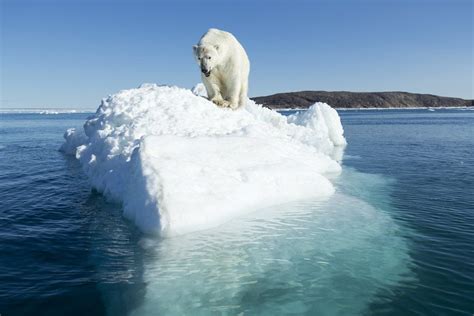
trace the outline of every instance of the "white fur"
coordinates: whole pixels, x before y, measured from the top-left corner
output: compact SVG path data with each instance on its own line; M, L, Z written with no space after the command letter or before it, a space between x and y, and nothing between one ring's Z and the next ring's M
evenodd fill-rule
M250 68L250 63L247 55L243 47L231 33L211 28L203 35L198 44L193 47L195 57L202 70L201 77L206 88L209 100L220 106L227 107L235 109L246 104L248 87L248 79ZM207 77L205 73L209 73Z

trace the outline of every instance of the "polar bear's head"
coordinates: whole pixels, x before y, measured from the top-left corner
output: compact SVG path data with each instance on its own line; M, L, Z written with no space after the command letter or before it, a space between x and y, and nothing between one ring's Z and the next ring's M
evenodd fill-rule
M194 45L193 47L194 55L198 64L200 67L201 71L206 77L210 77L211 72L219 62L219 45Z

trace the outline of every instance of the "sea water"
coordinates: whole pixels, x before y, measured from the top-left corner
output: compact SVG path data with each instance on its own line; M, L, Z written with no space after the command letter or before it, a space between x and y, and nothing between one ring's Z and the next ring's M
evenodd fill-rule
M214 314L235 315L276 314L339 315L370 314L473 314L474 262L474 110L386 110L381 111L339 111L349 146L345 149L342 174L332 180L336 186L336 193L326 201L302 201L261 210L239 218L217 228L166 239L144 235L121 216L121 206L106 202L101 195L91 190L78 162L57 151L63 141L61 137L66 127L81 127L88 114L0 114L0 252L0 313L7 315L77 315Z

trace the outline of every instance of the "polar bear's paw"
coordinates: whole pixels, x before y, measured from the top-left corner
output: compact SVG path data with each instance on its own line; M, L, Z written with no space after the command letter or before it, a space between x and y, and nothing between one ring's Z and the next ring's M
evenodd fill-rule
M232 104L228 101L225 100L223 101L221 106L224 107L232 108Z
M232 104L228 101L221 99L213 99L212 102L221 107L232 107Z

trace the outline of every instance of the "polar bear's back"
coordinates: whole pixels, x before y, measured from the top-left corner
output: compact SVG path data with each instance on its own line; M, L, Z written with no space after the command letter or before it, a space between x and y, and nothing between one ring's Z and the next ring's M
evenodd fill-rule
M223 43L231 43L238 42L237 40L231 33L217 29L213 28L210 28L201 38L199 44L200 45L215 45Z

